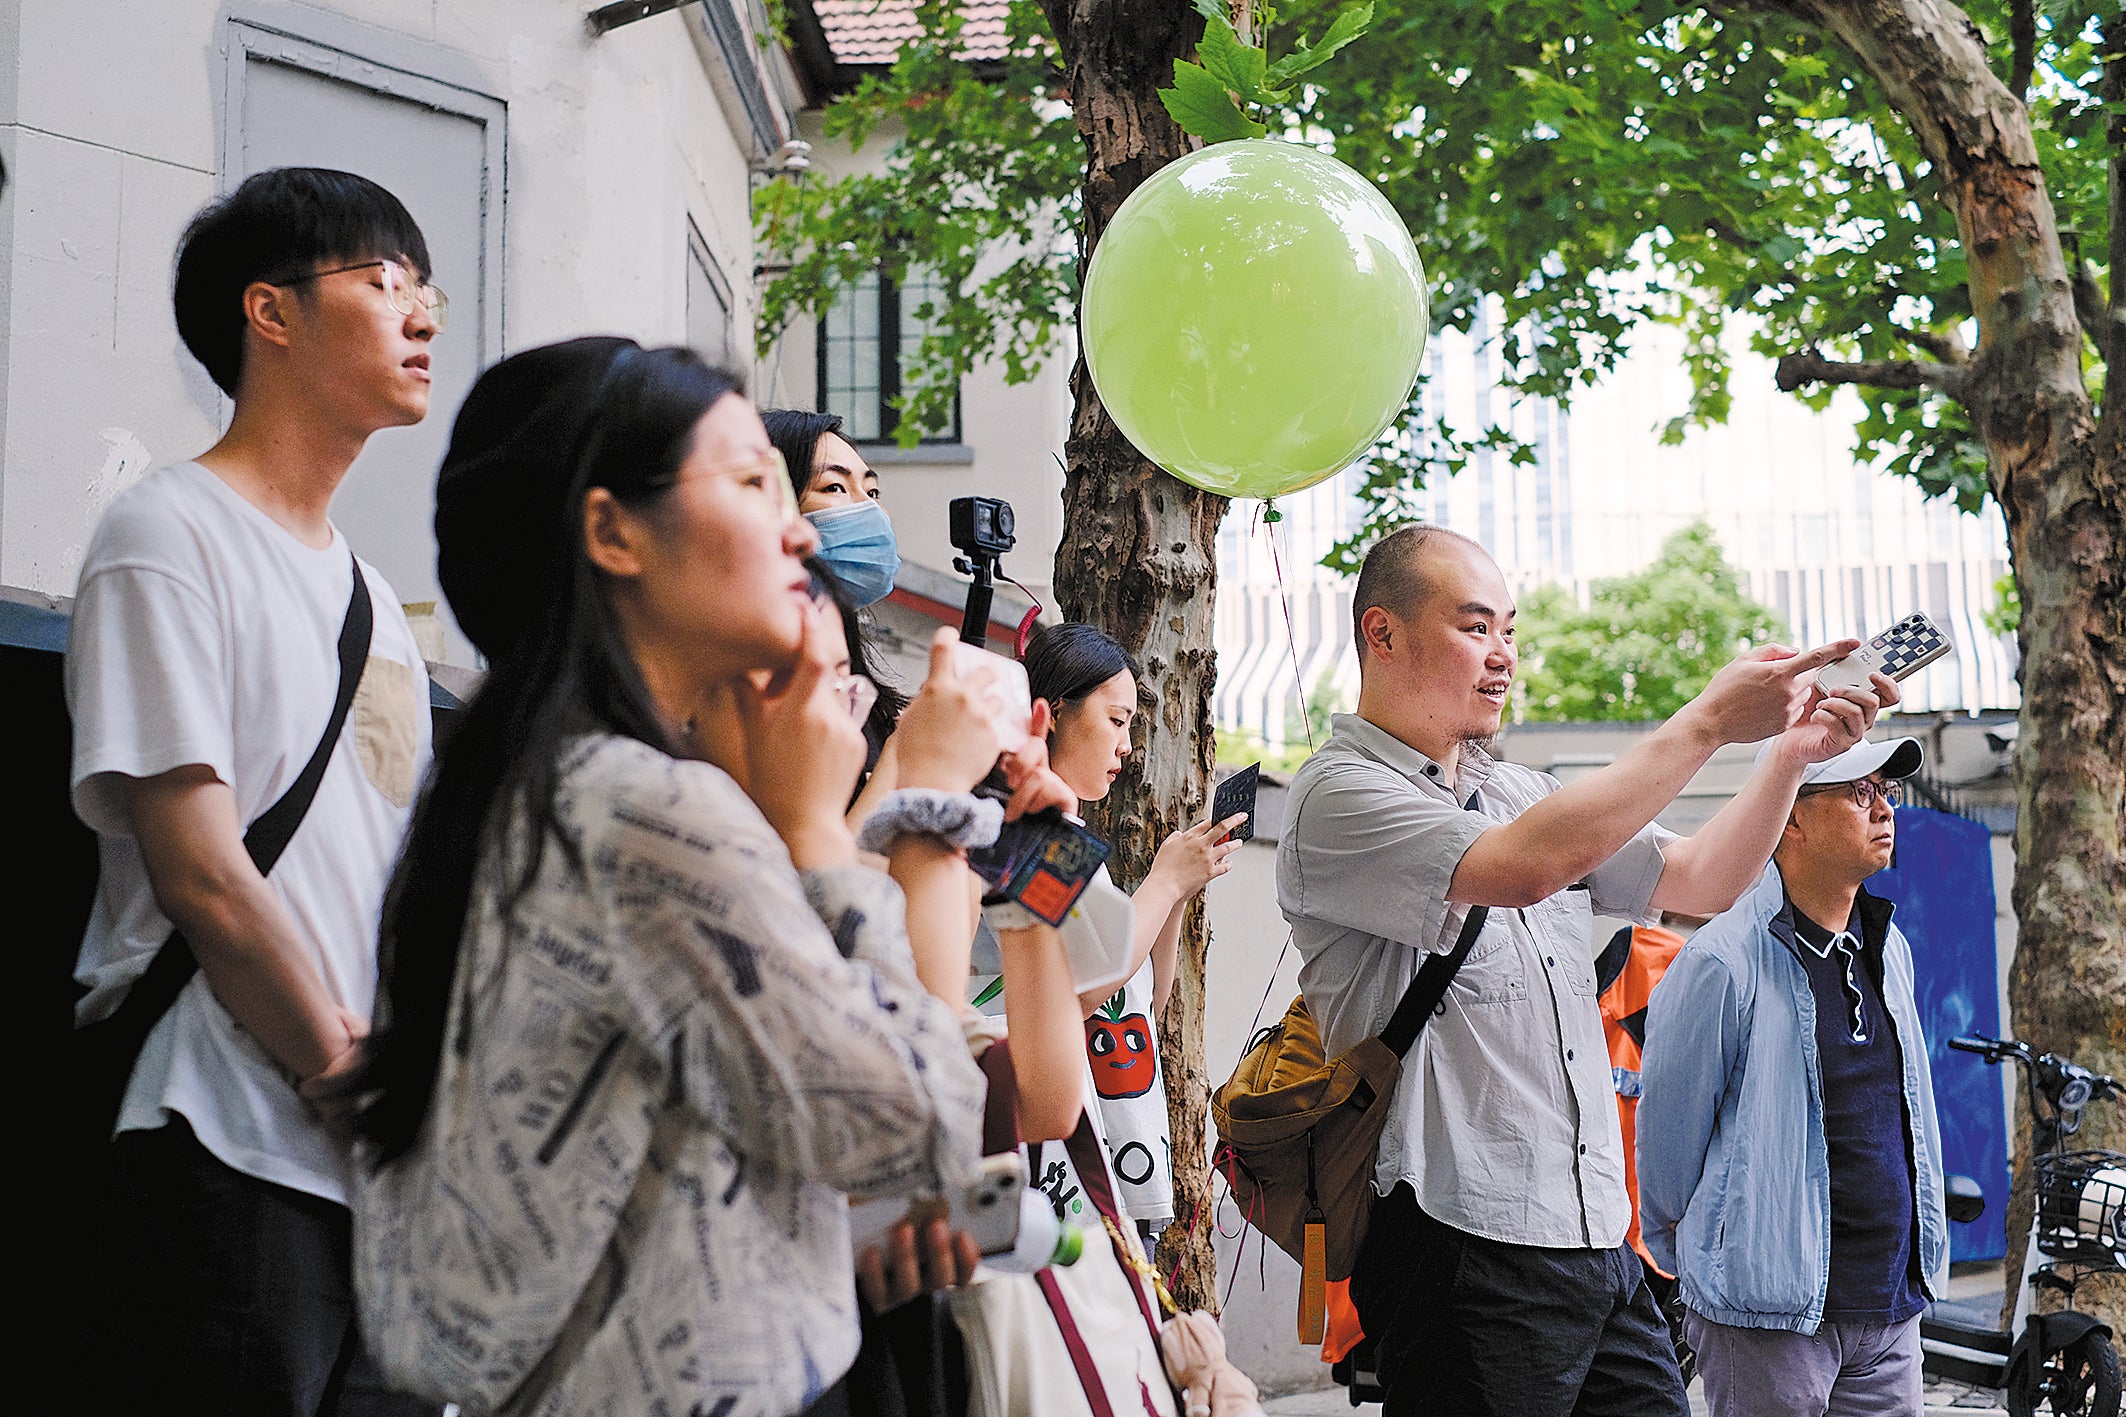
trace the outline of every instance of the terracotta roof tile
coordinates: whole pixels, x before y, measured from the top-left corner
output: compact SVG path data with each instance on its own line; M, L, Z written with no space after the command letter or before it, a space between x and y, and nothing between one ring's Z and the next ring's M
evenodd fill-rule
M848 66L880 66L890 64L903 46L920 36L916 0L813 0L812 6L836 62ZM962 32L965 60L976 61L1001 58L1005 51L1005 24L1007 5L999 0L967 0L962 6L967 22Z

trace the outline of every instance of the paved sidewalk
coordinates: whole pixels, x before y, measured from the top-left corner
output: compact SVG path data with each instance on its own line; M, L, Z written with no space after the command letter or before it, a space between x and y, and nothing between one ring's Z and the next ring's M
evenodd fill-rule
M1329 1388L1266 1399L1263 1406L1268 1417L1374 1417L1379 1417L1381 1407L1371 1403L1354 1409L1342 1388ZM1928 1382L1925 1395L1924 1417L1970 1417L1974 1414L2006 1413L1998 1392L1943 1380ZM1946 1296L1953 1299L1997 1301L2003 1282L1999 1263L1957 1265L1947 1284ZM1701 1383L1693 1382L1688 1390L1694 1414L1703 1417L1705 1409Z
M1264 1408L1269 1417L1344 1417L1355 1413L1357 1417L1379 1417L1380 1407L1372 1403L1353 1409L1343 1389L1335 1388L1265 1400ZM1929 1383L1926 1394L1925 1417L1971 1417L1975 1414L2005 1413L1996 1393L1947 1382ZM1705 1413L1700 1383L1693 1383L1690 1390L1693 1414Z

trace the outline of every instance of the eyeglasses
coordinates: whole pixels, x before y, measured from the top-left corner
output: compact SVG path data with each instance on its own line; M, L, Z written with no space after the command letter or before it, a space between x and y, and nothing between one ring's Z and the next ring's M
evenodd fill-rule
M861 725L878 699L878 690L875 683L863 675L850 674L839 677L831 687L836 694L845 696L851 718Z
M695 478L682 478L681 483L705 480L710 477L732 477L745 486L756 481L759 486L750 488L773 500L785 526L797 522L801 515L795 489L789 477L786 460L779 449L770 447L746 461L718 466Z
M412 316L423 305L439 332L447 323L449 304L447 295L439 288L425 281L417 280L405 266L392 259L379 259L314 272L277 283L290 286L302 284L329 276L377 267L382 269L382 284L387 301L396 312L405 316Z
M1878 797L1893 809L1903 804L1904 793L1900 783L1865 778L1849 782L1807 789L1797 795L1804 797L1837 794L1845 795L1862 812L1871 811L1873 804Z

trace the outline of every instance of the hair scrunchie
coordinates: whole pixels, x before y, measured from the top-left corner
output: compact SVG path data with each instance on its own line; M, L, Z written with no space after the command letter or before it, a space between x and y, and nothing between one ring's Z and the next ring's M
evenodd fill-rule
M1003 823L1003 806L996 801L970 793L953 793L932 789L900 789L890 793L858 830L857 843L861 850L882 855L889 854L903 835L925 835L960 850L991 845L996 841Z

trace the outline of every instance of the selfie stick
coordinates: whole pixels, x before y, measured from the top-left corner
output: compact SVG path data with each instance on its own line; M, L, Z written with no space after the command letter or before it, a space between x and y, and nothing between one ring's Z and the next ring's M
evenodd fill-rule
M972 576L962 620L960 635L962 642L986 649L993 597L995 558L976 554L972 556L955 558L955 568Z

